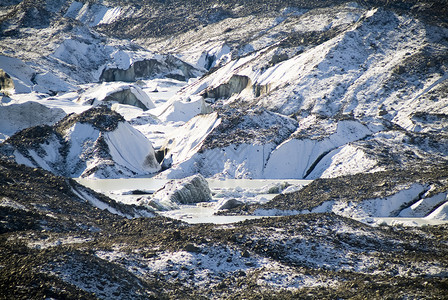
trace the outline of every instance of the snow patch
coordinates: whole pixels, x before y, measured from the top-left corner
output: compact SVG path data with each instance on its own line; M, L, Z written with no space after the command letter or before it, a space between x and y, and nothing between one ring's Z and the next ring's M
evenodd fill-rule
M90 88L80 96L77 102L84 105L98 105L104 102L119 103L131 105L141 108L145 110L155 108L155 105L146 93L138 86L124 83L108 82L97 85Z
M3 207L8 207L19 210L29 211L29 209L25 208L27 207L17 202L6 197L2 197L0 200L0 206Z
M263 172L265 178L306 178L316 178L323 173L327 162L322 162L312 175L307 173L313 171L312 167L318 160L322 156L337 148L350 142L358 140L372 133L367 127L356 121L338 121L336 131L328 137L321 140L315 139L289 139L278 146L270 155L269 159Z

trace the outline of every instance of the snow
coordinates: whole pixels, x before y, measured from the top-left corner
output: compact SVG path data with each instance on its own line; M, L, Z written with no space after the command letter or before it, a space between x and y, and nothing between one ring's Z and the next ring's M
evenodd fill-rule
M191 48L187 50L182 52L178 57L196 67L200 68L209 69L218 65L223 64L223 65L231 60L231 49L225 42L217 41L206 41L198 44L194 44Z
M377 166L377 162L369 157L360 149L352 145L348 144L332 151L321 160L307 178L332 178L342 176L368 172L372 173L384 170L383 168Z
M413 184L410 188L404 189L393 195L385 198L380 198L358 202L360 203L354 201L349 203L337 202L331 207L331 211L340 215L353 218L372 217L392 217L398 215L403 207L407 206L418 198L421 192L425 191L426 187L420 184Z
M79 10L83 7L83 3L77 1L73 1L68 9L65 14L64 17L72 18L76 18L76 15Z
M289 139L278 146L271 154L264 170L265 178L303 178L308 175L307 173L310 169L313 163L317 161L319 157L341 146L353 141L363 138L372 133L365 126L355 121L342 121L337 124L337 128L335 132L327 138L322 140L302 139ZM316 178L324 172L325 168L325 160L322 164L318 165L317 170L315 169L313 174L307 178Z
M158 115L159 119L165 122L186 122L188 121L197 115L202 114L209 113L210 111L207 106L207 105L202 97L192 97L185 100L174 97L166 104L166 107L162 113Z
M240 251L224 246L220 247L201 247L199 253L190 252L181 250L173 252L163 252L154 257L146 259L137 254L132 255L126 254L118 250L112 251L97 251L96 255L101 258L110 261L115 262L119 261L121 257L126 257L127 264L127 268L137 275L141 276L147 273L164 273L171 277L175 277L199 287L215 282L216 283L222 279L222 274L229 273L238 272L242 270L249 271L259 268L261 264L267 264L268 260L264 258L254 257L245 258ZM190 278L190 270L195 269L195 274L194 278ZM233 259L227 260L228 256Z
M92 4L88 2L84 4L80 2L73 1L65 14L65 17L76 19L92 27L103 24L108 24L113 22L118 19L121 15L122 7L109 7L99 4Z
M0 207L7 207L19 210L29 211L30 210L23 205L17 202L6 197L2 197L0 200Z
M173 163L177 164L187 160L198 150L209 133L220 124L221 121L218 117L217 112L205 115L199 115L194 117L182 126L178 128L171 134L166 136L166 142L162 147L168 150L167 155L173 157Z
M2 55L0 55L0 68L4 71L13 79L14 85L14 93L30 93L33 89L34 84L30 81L34 74L36 72L26 64L19 59Z
M49 72L46 72L42 74L37 74L34 78L34 80L36 84L34 88L34 91L38 92L45 93L53 91L65 92L68 91L75 90L75 86L67 83L60 78Z
M425 218L425 219L442 220L448 220L448 202L446 202L440 206ZM447 200L446 197L445 200Z
M408 208L400 212L400 217L423 217L428 216L428 218L443 219L448 219L446 215L440 214L445 209L441 208L439 212L433 211L435 207L443 203L448 201L447 193L440 193L428 198L424 197L417 202L412 205Z
M80 244L88 242L94 240L91 238L86 238L74 236L72 237L50 238L39 240L28 241L27 245L29 248L40 249L38 250L46 249L63 245Z
M167 178L174 178L197 171L202 166L207 165L206 169L200 169L202 174L209 177L219 175L228 178L266 178L289 179L301 179L308 175L310 179L317 178L325 171L330 159L334 154L333 150L350 142L363 138L372 133L367 127L355 121L343 121L339 122L333 134L323 139L300 139L290 138L275 148L275 144L252 145L248 144L232 145L217 149L207 149L203 153L192 155L199 148L194 149L199 143L191 139L191 134L198 132L201 141L207 132L201 131L190 121L181 128L188 128L188 135L182 131L177 132L180 136L172 138L168 137L168 141L178 141L182 135L185 142L175 143L173 148L166 146L170 149L181 149L179 150L170 150L169 154L173 156L174 167L164 173ZM322 162L318 164L313 173L309 174L314 163L323 158L319 156L329 154ZM365 171L366 167L374 168L374 163L366 164L363 169L359 164L359 171ZM200 128L205 128L202 123ZM342 160L348 158L344 156ZM181 168L182 173L178 172Z
M206 177L229 178L247 179L254 178L263 178L262 173L266 158L268 157L268 153L272 150L273 146L272 144L263 145L251 144L232 145L222 148L208 149L201 153L195 153L186 160L181 161L168 170L158 176L165 178L181 178L199 172Z
M128 124L124 123L120 123L115 131L105 133L105 140L108 145L113 160L118 164L125 166L133 172L140 174L153 173L160 170L160 166L155 161L148 161L149 157L154 157L154 150L150 141L146 139L146 137ZM132 144L132 148L128 146Z
M115 7L113 8L109 8L104 14L101 19L97 24L97 25L108 24L112 23L118 19L121 15L121 7Z
M404 207L408 206L417 199L422 192L426 190L426 187L420 184L412 184L409 188L405 188L394 194L388 197L361 201L356 201L356 200L347 202L334 200L334 201L325 202L321 205L311 210L311 212L332 212L347 217L361 219L371 217L390 217L397 216Z
M118 69L119 68L125 70L129 68L130 67L132 62L132 58L128 52L121 50L117 50L111 54L112 57Z
M54 134L48 137L37 148L19 149L13 151L17 162L36 167L40 167L60 175L72 177L83 177L87 176L101 178L108 177L112 178L147 175L159 171L160 167L155 158L155 153L151 143L144 135L127 123L119 122L116 130L101 132L89 123L82 123L78 122L61 133L65 142L60 141Z
M429 223L424 220L430 221L435 220L442 220L446 222L448 220L447 209L446 197L446 193L442 193L432 197L428 198L419 199L420 195L429 191L428 187L422 184L414 183L408 187L404 186L395 193L385 198L378 198L360 201L355 199L353 201L337 200L326 201L310 210L296 211L298 210L258 209L253 214L257 216L284 216L300 214L317 213L324 213L331 212L348 218L352 218L368 224L374 223L379 225L386 220L390 225L405 224L408 226L419 226ZM433 211L434 205L443 203L443 204Z
M233 74L234 73L247 63L254 59L258 55L252 54L233 61L231 61L213 73L212 76L206 76L197 81L183 89L182 94L188 96L198 94L207 88L211 88L216 87L221 84L228 81Z
M29 159L22 155L19 151L15 150L13 153L15 160L18 164L22 164L27 166L34 167L34 165Z
M83 199L88 202L95 207L96 207L102 210L108 210L110 213L115 214L126 217L131 218L131 217L124 214L118 211L114 208L107 204L99 200L86 191L72 189L72 192L76 194L79 198Z
M382 123L389 121L407 130L425 132L434 127L424 128L411 118L414 112L448 113L445 98L428 101L425 96L447 80L448 74L416 74L409 71L398 75L397 68L406 68L413 56L446 52L445 29L437 29L418 20L383 9L366 10L353 1L329 12L324 9L311 12L288 7L278 16L229 18L150 45L173 55L198 68L197 76L213 67L221 67L203 77L184 82L166 78L143 80L131 84L120 82L96 83L105 68L129 69L136 61L155 59L164 63L165 56L133 44L108 38L95 32L94 26L112 23L131 12L132 8L72 1L64 16L88 25L65 32L58 27L38 30L32 28L22 29L30 36L20 44L9 38L2 40L1 68L13 78L15 89L0 109L0 142L20 129L42 123L50 124L56 120L36 109L26 111L24 102L32 100L53 109L62 108L67 113L80 113L116 92L128 90L150 110L145 112L139 108L115 102L111 107L131 123L120 125L114 132L102 133L87 124L78 124L67 132L64 138L71 143L65 169L70 170L72 176L84 176L99 165L102 170L89 175L94 178L148 175L161 169L155 162L147 164L146 159L154 156L153 145L167 151L166 160L171 160L174 167L159 174L158 178L180 178L197 173L216 178L273 178L280 179L303 178L324 178L383 170L374 156L368 154L362 146L371 142L384 141L384 146L399 145L406 149L411 147L403 142L406 132L392 133ZM248 76L250 84L246 89L221 100L223 105L247 101L297 119L297 131L280 143L246 143L211 149L202 147L207 137L222 121L206 102L202 93L225 84L233 75ZM383 217L397 214L401 217L426 217L434 219L447 219L446 192L427 198L417 199L427 187L417 184L387 199L374 199L361 203L328 202L312 211L330 211L355 218ZM52 170L60 163L58 149L62 146L52 139L49 145L40 145L42 151L14 152L17 162ZM341 28L345 29L317 46L304 43L286 50L279 47L281 32L295 32L299 35L327 33ZM234 187L217 190L217 197L225 201L231 197L241 199L246 203L267 200L258 190ZM110 151L111 160L95 157L95 145L100 137L105 139ZM278 64L270 63L274 53L282 54L283 49L288 57ZM265 115L258 120L253 118L255 124L269 124L274 117ZM270 93L255 96L254 90L264 87ZM23 114L23 118L8 111L16 106ZM300 189L299 185L283 190L284 194ZM338 120L340 114L360 120ZM41 49L42 55L28 50L32 47ZM415 155L426 155L419 147ZM180 70L169 70L173 74L181 74ZM238 40L244 40L244 45L235 45ZM378 116L382 108L387 114ZM44 36L52 36L51 42Z
M94 152L95 141L99 138L100 134L99 130L95 129L92 125L88 124L78 123L68 129L64 136L65 140L70 141L70 146L69 151L67 155L67 162L69 165L68 169L71 173L73 177L77 177L82 176L82 174L85 170L86 166L88 168L93 167L89 161L84 162L85 158L87 158L90 154Z
M90 105L92 104L97 105L103 101L109 96L113 95L117 93L129 90L140 103L144 105L148 109L155 108L155 105L150 98L140 87L136 85L119 82L107 82L99 85L95 85L87 89L76 102L86 105ZM132 99L119 99L125 101L132 101Z

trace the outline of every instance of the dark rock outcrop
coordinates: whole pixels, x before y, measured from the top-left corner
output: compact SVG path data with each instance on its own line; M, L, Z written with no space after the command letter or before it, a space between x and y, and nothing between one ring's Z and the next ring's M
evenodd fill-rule
M150 79L158 77L166 77L184 81L199 74L195 68L188 64L172 56L168 55L161 59L146 59L132 63L129 68L124 70L119 68L108 68L104 69L99 79L107 82L115 81L134 82L139 79Z
M0 91L6 92L10 91L14 89L14 83L10 76L5 72L1 69L0 70Z
M238 94L248 87L252 85L251 79L249 77L242 75L238 75L234 74L227 82L216 87L208 90L203 93L204 98L212 98L216 99L223 98L228 98L235 94Z

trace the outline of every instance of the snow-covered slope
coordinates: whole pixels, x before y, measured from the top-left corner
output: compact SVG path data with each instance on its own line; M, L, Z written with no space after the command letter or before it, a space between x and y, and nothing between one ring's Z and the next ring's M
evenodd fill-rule
M213 8L194 0L194 7L182 2L159 5L144 1L140 5L114 0L98 2L46 0L34 3L27 1L7 8L1 18L0 70L5 72L5 86L16 104L25 100L18 93L26 93L50 107L55 107L49 98L84 104L84 109L70 103L70 111L81 111L104 100L150 110L146 112L115 105L135 127L160 147L165 157L165 170L160 176L169 178L189 176L199 171L204 176L262 178L309 178L330 177L445 163L448 151L444 145L448 123L448 55L448 29L443 5L418 1L399 3L324 1L313 3L277 1L268 7L258 0L250 6L218 2ZM156 81L161 80L179 80L181 85L158 89ZM8 75L13 82L14 89L10 88Z
M144 110L155 108L153 101L149 97L139 86L123 83L105 83L98 85L96 85L86 91L78 98L77 102L86 105L91 105L95 106L100 105L117 103L135 106Z
M150 298L233 299L271 298L282 299L345 299L446 298L448 259L447 234L448 202L448 6L445 0L318 0L187 0L0 0L0 141L0 181L0 289L5 298L58 298L146 299ZM119 181L91 180L115 186L113 196L129 204L119 203L79 185L68 177L115 178ZM200 214L218 213L219 221L241 219L252 213L249 220L229 225L194 225L181 222L191 216L190 210ZM443 225L419 227L385 226L393 218L419 218L419 223ZM155 178L122 179L136 176L175 179L156 192L141 185L152 182ZM139 182L139 189L117 191L121 183ZM314 179L305 186L291 183L290 177ZM157 210L181 208L163 217L155 215ZM250 188L255 182L239 178L259 178L264 187ZM405 219L406 225L415 225L413 220Z
M53 126L38 126L23 130L14 135L1 146L2 153L11 156L19 163L48 170L56 174L71 177L87 177L106 178L129 177L139 175L145 175L156 172L161 168L157 162L152 145L145 136L128 124L120 115L103 107L91 109L79 115L70 115Z
M47 94L76 90L76 85L100 81L124 81L133 82L139 79L158 78L166 76L184 80L202 75L202 72L171 55L159 54L153 52L127 40L123 41L108 37L96 31L91 27L100 24L105 24L114 20L120 15L121 8L86 2L68 1L23 1L0 18L0 28L2 32L0 47L0 68L14 80L14 87L11 91L17 93L28 93L32 91Z
M446 166L427 167L421 171L417 165L414 171L381 171L373 173L365 173L342 176L331 178L320 178L298 191L279 195L267 203L253 207L252 212L261 215L283 215L331 212L346 217L359 219L371 224L374 218L387 218L391 217L408 218L423 218L427 221L434 220L447 220L446 208L448 201L447 197L448 185L448 174ZM417 225L414 221L408 224Z
M403 135L414 136L413 131L431 131L430 140L446 140L444 116L448 113L448 95L446 91L448 64L447 28L429 25L421 20L382 8L366 9L353 3L341 6L338 15L331 14L326 9L286 15L276 20L266 33L253 39L247 56L230 55L233 59L182 90L180 96L186 98L199 95L217 107L263 107L283 115L291 116L298 121L297 132L273 147L266 144L263 153L268 159L244 168L248 177L269 178L317 178L321 176L335 176L410 166L419 159L399 159L385 165L378 144L387 145L387 136L394 140L392 148L408 148L409 153L428 163L440 158L444 159L448 153L445 148L406 143L401 145L398 132L391 132L397 127L403 129ZM227 161L227 165L240 166L242 162L233 157L218 158L220 151L228 153L225 148L213 143L207 149L218 147L213 158L201 158L205 166L213 165L218 160ZM229 173L222 162L219 172L204 170L207 176L219 173L235 176L235 172ZM254 145L264 133L255 125L249 129L257 132L251 140ZM257 156L259 148L239 154L249 160ZM264 26L272 20L266 17L264 25L258 23L253 26ZM289 34L280 35L281 30L288 30ZM242 141L235 143L235 150ZM337 128L336 134L330 133ZM266 122L276 122L272 119Z

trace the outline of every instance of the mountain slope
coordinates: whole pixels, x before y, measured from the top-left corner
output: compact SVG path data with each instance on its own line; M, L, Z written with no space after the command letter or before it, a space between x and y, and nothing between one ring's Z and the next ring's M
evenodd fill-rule
M266 167L265 174L254 169L247 172L247 177L260 178L311 178L352 174L353 169L350 157L357 156L359 168L354 172L368 172L386 169L406 168L418 162L425 164L443 163L448 153L444 147L432 147L433 143L408 143L407 135L414 141L422 130L429 140L446 140L446 135L440 126L446 128L445 118L448 98L446 92L448 60L447 28L431 25L408 15L400 15L393 11L381 8L365 9L358 5L348 4L339 8L338 15L330 15L330 8L283 16L264 35L247 42L248 53L239 57L233 52L211 72L178 93L181 99L199 95L219 111L221 107L233 114L236 107L244 108L261 107L296 120L298 125L295 133L291 133L290 143L298 145L287 149L286 138L283 146L289 157L283 161L276 158L276 152L281 153L280 149L271 149L258 164ZM393 148L406 148L414 158L409 161L400 158L387 165L382 162L381 148L385 147L385 136L397 141L403 136L404 145L395 142ZM328 137L335 128L343 129L349 118L360 126L347 129L355 135L343 133L344 139L335 144L326 146L319 141ZM222 139L231 140L235 147L249 141L248 135L243 139L233 139L229 131L224 131L224 135L211 134L203 149L211 150L219 144L207 142ZM202 165L213 165L219 160L243 167L242 162L235 158L216 157L208 158L198 153ZM260 126L255 125L244 130L257 132L249 143L259 143L260 137L266 135ZM433 122L417 123L418 115L434 115ZM284 172L280 174L267 165L266 157L272 159L272 164ZM309 160L305 169L296 172L298 162ZM222 168L215 173L203 175L217 175L227 173ZM226 114L222 113L221 119L226 120ZM241 176L231 172L230 177ZM430 129L437 123L438 129ZM323 146L307 146L315 143ZM266 17L265 22L274 22ZM277 122L273 119L267 122Z
M205 0L77 0L7 0L0 3L0 265L0 298L80 299L368 299L446 299L448 260L447 236L448 202L448 9L447 0L311 0ZM76 183L69 177L122 178L137 177L182 178L198 173L209 179L250 178L273 179L275 183L249 191L237 186L241 181L214 181L220 188L209 189L203 177L196 175L207 201L171 214L189 218L188 209L208 211L220 206L219 214L255 215L260 218L232 224L190 224L155 215L144 206L163 208L158 202L180 193L193 198L194 183L185 188L185 180L170 182L153 197L147 187L110 193L118 199L139 204L129 205L110 199ZM314 179L307 186L288 185L289 178ZM444 225L420 226L409 216L425 223ZM264 194L283 191L278 196Z
M197 172L209 177L252 178L318 178L408 168L417 166L444 164L448 155L444 142L447 138L448 30L443 3L435 1L365 1L361 3L338 1L275 1L269 4L259 1L248 6L245 1L219 2L145 2L138 5L131 1L81 2L24 1L2 14L2 35L0 66L14 83L14 90L8 90L8 79L5 74L5 88L15 103L22 101L19 93L34 95L38 92L42 100L59 91L58 97L63 98L63 91L78 89L75 95L67 93L67 99L76 99L86 105L96 105L90 91L104 91L111 85L90 83L100 81L119 81L120 91L141 89L152 97L148 106L131 99L124 103L148 109L161 93L152 83L158 78L180 80L184 86L168 101L164 98L149 113L158 118L134 117L139 130L146 133L157 133L157 147L162 147L166 158L165 166L172 166L159 176L171 178L189 176ZM207 122L196 123L196 115L211 114L197 119L216 119L211 127ZM42 11L42 20L31 18L35 11ZM34 46L43 49L39 54L31 50ZM175 128L183 125L182 129L174 135Z

